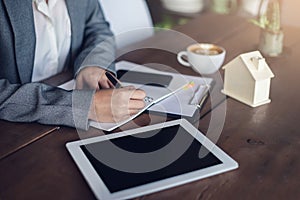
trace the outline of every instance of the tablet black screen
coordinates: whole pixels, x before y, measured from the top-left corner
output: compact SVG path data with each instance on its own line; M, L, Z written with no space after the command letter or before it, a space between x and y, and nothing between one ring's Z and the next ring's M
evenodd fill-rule
M155 171L143 173L130 173L117 170L105 165L93 156L88 149L93 149L93 151L104 151L102 147L108 141L104 141L90 144L81 147L84 153L111 193L116 192L133 187L138 186L167 178L201 169L220 164L222 163L218 158L211 153L209 153L203 158L199 158L199 151L202 145L195 139L183 128L179 125L168 127L158 130L150 131L138 134L144 137L139 137L127 136L118 138L111 140L113 144L127 151L138 153L152 152L158 150L171 142L178 133L186 139L192 141L191 144L183 154L179 158L169 165L161 169ZM171 150L161 156L161 160L165 157L172 156L170 155L176 151ZM107 150L108 155L110 150L108 148ZM172 148L178 148L178 145Z
M172 79L172 76L170 75L161 74L149 73L141 72L137 71L119 70L117 72L117 78L122 82L126 82L139 84L156 86L161 87L168 87Z

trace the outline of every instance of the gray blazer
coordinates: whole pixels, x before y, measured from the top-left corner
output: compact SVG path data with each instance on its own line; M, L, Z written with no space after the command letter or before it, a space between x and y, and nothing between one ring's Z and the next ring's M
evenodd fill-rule
M87 118L94 91L76 91L70 92L66 91L40 83L30 83L33 69L35 50L35 32L32 5L32 0L1 0L0 3L0 119L18 122L38 122L44 124L73 126L84 129L88 129L88 123ZM80 68L86 66L100 66L105 68L112 67L111 63L114 59L114 44L109 26L104 17L101 9L97 0L66 0L68 10L71 22L72 33L71 42L71 47L66 64L65 69L72 69L75 75Z

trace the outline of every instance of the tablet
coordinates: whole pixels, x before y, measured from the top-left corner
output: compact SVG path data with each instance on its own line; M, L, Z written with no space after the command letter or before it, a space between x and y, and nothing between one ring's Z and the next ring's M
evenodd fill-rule
M72 157L95 195L99 199L125 199L137 197L201 179L231 170L236 169L239 164L218 147L214 144L189 122L182 119L162 123L143 127L113 134L67 143L66 146Z
M154 73L144 72L129 70L128 70L121 69L117 70L117 78L122 82L126 82L138 84L155 86L160 87L168 87L173 77L171 75Z

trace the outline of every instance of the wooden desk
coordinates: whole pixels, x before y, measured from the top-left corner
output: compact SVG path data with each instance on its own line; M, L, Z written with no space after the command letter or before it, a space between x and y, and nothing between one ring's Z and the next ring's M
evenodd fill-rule
M59 127L45 126L38 124L15 123L9 122L8 122L0 120L1 133L0 136L0 160L14 153L48 134L57 129Z
M286 34L284 54L276 58L266 58L275 75L272 82L271 93L272 103L256 108L251 108L234 100L229 98L225 101L221 99L220 103L227 104L227 114L224 128L217 144L239 162L240 166L237 170L138 198L139 199L251 199L300 199L300 186L300 162L298 154L300 150L299 120L300 110L298 100L300 96L298 90L300 70L299 64L300 40L299 35L300 29L285 27ZM65 147L66 142L79 139L75 129L68 128L61 128L0 161L0 198L7 199L95 199L93 195L81 174L69 155ZM220 16L207 14L177 29L191 36L199 42L203 41L217 43L225 47L227 51L226 63L239 54L256 49L259 34L259 30L241 18L230 16ZM179 71L189 74L193 74L192 70L179 66L176 61L176 56L172 54L159 54L149 51L138 52L134 55L128 55L128 60L139 63L148 63L152 62L163 63L173 66ZM201 121L199 128L205 132L210 121L209 112ZM102 135L102 131L91 129L86 135ZM143 123L148 115L143 115L136 120ZM161 39L152 38L152 42L169 42ZM216 107L214 112L222 112L221 107ZM153 123L159 122L161 118L155 117Z

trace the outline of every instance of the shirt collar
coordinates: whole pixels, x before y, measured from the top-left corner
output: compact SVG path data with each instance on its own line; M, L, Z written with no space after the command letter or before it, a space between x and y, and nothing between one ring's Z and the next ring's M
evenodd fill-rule
M33 0L33 1L35 4L38 10L39 6L43 5L44 7L46 4L51 10L53 8L58 0L49 0L47 5L46 1L47 0Z

